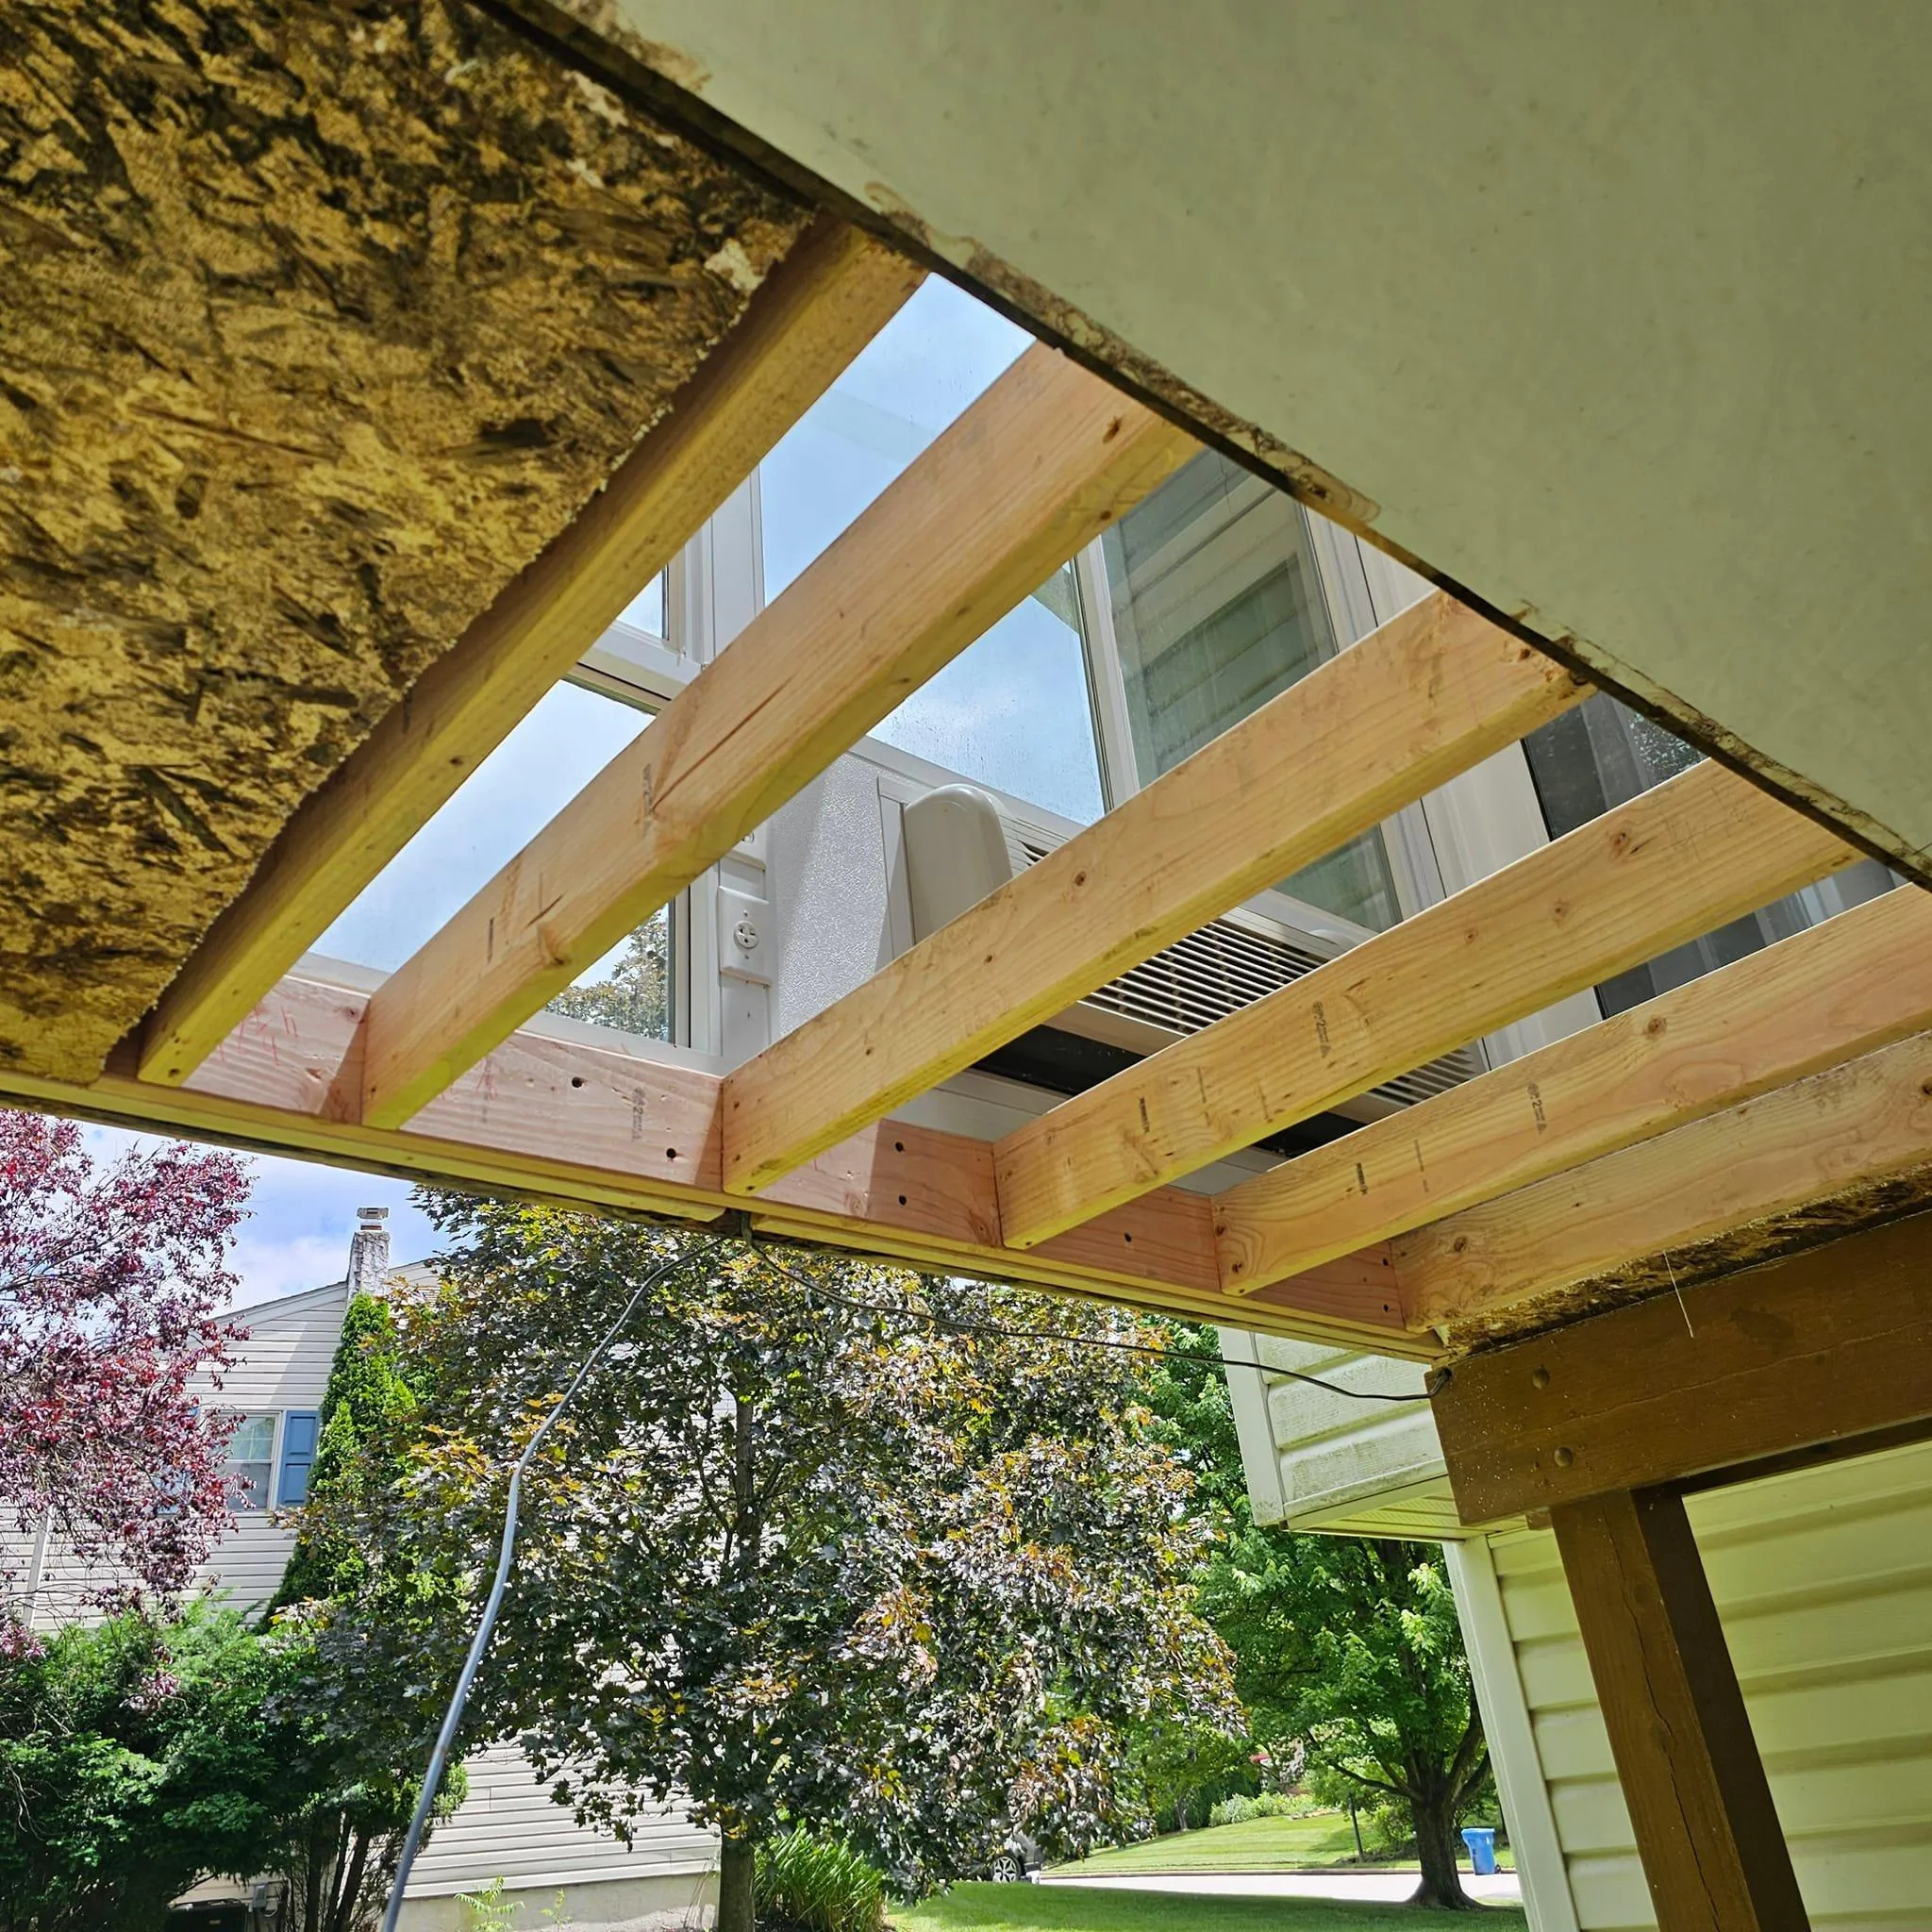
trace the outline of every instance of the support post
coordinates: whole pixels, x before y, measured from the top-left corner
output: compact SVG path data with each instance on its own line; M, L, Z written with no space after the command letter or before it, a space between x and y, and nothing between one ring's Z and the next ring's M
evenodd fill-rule
M1558 1504L1552 1520L1660 1932L1808 1932L1809 1924L1682 1498L1673 1491L1618 1491Z

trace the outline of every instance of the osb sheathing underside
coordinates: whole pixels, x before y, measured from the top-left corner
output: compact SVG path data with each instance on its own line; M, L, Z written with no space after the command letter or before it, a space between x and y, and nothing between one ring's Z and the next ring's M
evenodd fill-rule
M806 216L456 1L352 6L311 0L13 0L0 14L0 1065L84 1081L164 985L296 805L596 490L726 328Z

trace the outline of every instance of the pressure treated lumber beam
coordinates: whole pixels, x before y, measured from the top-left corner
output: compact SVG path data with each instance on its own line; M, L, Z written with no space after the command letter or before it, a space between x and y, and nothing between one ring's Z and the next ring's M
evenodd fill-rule
M1410 1324L1474 1335L1506 1312L1642 1265L1645 1282L1684 1281L1725 1264L1725 1255L1687 1255L1695 1243L1753 1238L1755 1224L1878 1195L1899 1184L1932 1177L1932 1033L1922 1033L1742 1104L1402 1235L1390 1243Z
M544 829L384 984L366 1016L361 1083L362 1117L375 1125L401 1124L804 786L1193 452L1190 438L1052 350L1030 349Z
M222 914L158 1003L142 1034L141 1076L171 1085L186 1078L598 638L907 300L924 272L861 233L828 218L811 227L758 290L743 317L575 521L508 586L286 824L242 895Z
M329 1106L339 1069L353 1052L371 989L294 975L285 978L185 1084L165 1088L134 1078L131 1057L86 1087L0 1070L0 1102L554 1202L713 1224L737 1203L719 1187L719 1075L674 1050L548 1015L514 1035L422 1111L407 1130L336 1118ZM891 1259L1113 1299L1198 1322L1223 1314L1207 1197L1174 1191L1151 1197L1024 1257L999 1246L990 1142L891 1121L790 1176L750 1216L754 1228ZM1350 1260L1317 1274L1285 1301L1248 1311L1250 1326L1340 1345L1426 1358L1438 1352L1433 1339L1407 1333L1386 1273Z
M1906 887L1235 1186L1215 1198L1224 1285L1242 1294L1692 1121L1932 1026L1932 894Z
M1726 769L1706 761L1056 1108L1000 1141L994 1158L1007 1242L1025 1247L1407 1072L1483 1034L1708 931L1860 858L1859 852Z
M1584 693L1570 675L1446 596L1432 594L1277 697L736 1072L725 1085L725 1186L753 1192L816 1153L979 1059L1265 886L1289 875L1574 703Z
M1681 1498L1667 1492L1616 1493L1559 1506L1551 1517L1660 1932L1807 1932L1809 1924L1703 1566Z
M1615 1490L1682 1482L1834 1445L1849 1445L1932 1419L1932 1213L1874 1226L1684 1290L1681 1300L1669 1292L1468 1357L1436 1379L1431 1401L1461 1521L1474 1526Z

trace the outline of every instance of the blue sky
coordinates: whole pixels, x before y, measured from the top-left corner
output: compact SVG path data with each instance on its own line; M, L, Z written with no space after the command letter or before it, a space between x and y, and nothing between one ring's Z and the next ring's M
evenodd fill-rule
M1025 334L941 280L931 278L768 458L761 471L766 598L777 594L1027 347ZM316 944L315 951L388 972L400 965L646 724L645 714L598 693L558 685ZM902 706L877 731L891 743L1083 823L1098 815L1102 801L1078 633L1037 597L1028 599ZM422 1259L436 1244L428 1221L409 1204L409 1183L291 1159L253 1155L253 1210L236 1248L240 1306L341 1279L358 1207L387 1206L397 1262ZM108 1158L137 1137L105 1126L86 1130L94 1152ZM660 591L654 586L636 613L654 628L661 627Z
M409 1204L410 1183L276 1157L242 1156L254 1177L250 1217L240 1230L231 1265L241 1277L237 1307L341 1280L358 1207L388 1207L393 1258L399 1264L425 1258L438 1244L428 1219ZM157 1140L105 1126L84 1128L88 1148L98 1159L112 1159L128 1146Z
M933 276L760 466L765 597L776 595L1023 353L1031 338L949 284ZM904 704L874 732L891 744L1084 824L1100 815L1102 800L1081 646L1077 632L1037 599L1027 599Z

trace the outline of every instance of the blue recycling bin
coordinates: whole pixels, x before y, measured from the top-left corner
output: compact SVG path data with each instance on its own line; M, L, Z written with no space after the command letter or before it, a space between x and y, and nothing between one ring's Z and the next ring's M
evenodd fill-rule
M1460 1834L1470 1853L1473 1872L1475 1875L1493 1875L1497 1869L1495 1857L1495 1829L1489 1827L1465 1827Z

